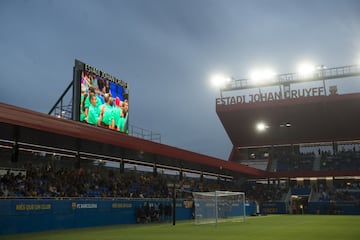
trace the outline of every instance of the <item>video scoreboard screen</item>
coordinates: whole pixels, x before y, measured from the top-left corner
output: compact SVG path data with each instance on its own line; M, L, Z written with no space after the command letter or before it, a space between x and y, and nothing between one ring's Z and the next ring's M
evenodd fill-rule
M100 127L124 133L128 133L129 106L128 91L128 87L127 83L111 75L78 60L75 60L74 73L73 112L74 120Z

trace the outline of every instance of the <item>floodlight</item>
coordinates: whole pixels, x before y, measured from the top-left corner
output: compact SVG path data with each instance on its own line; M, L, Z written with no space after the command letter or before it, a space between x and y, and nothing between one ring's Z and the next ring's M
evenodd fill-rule
M269 81L270 80L274 79L274 77L276 74L273 70L269 69L258 69L260 70L255 70L250 73L250 80L251 80L256 84L263 84Z
M213 86L217 88L221 88L225 86L229 81L230 83L231 78L225 76L221 74L216 74L211 77L211 82Z
M280 124L280 127L291 127L292 126L291 123L287 122L288 123L284 123Z
M265 131L268 127L264 122L261 122L257 123L256 127L257 131L261 132Z
M313 64L309 63L303 63L298 66L298 72L300 76L306 78L311 77L313 73L314 73L316 68L315 67Z
M265 79L273 79L276 74L272 69L265 69L264 71L263 69L263 74Z

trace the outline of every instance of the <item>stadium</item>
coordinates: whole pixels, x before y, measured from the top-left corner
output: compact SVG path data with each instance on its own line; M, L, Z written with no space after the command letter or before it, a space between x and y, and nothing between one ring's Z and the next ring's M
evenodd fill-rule
M228 160L220 159L163 144L158 141L158 134L131 126L127 103L131 101L127 83L79 60L75 60L73 79L48 114L40 113L4 103L0 103L0 146L1 160L0 239L54 239L58 236L69 239L117 239L118 234L127 239L137 239L147 235L151 239L181 239L188 234L193 239L218 239L233 239L241 233L245 239L304 239L302 232L308 231L312 239L324 237L328 239L355 239L360 233L356 225L360 211L360 129L357 125L360 121L360 90L349 93L343 92L342 83L349 81L359 81L360 66L354 65L330 68L314 68L312 72L274 75L265 82L255 83L250 79L235 79L219 84L220 97L215 100L217 114L233 146ZM256 233L261 228L264 235ZM275 238L265 238L272 233ZM114 117L116 107L118 119Z

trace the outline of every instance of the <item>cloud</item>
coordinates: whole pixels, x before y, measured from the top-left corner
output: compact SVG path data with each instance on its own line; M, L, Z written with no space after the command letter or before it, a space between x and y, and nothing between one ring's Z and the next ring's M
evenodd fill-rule
M215 99L219 93L208 85L209 75L215 71L220 71L237 78L246 78L250 69L260 65L272 65L280 73L293 72L298 61L307 58L315 59L321 64L332 66L352 64L359 52L360 1L350 0L310 1L262 0L248 1L226 0L169 1L165 0L79 1L15 1L0 2L0 51L3 56L0 60L0 76L4 83L0 96L0 101L44 112L48 111L72 79L72 70L75 58L101 69L128 82L130 87L131 124L163 133L164 143L224 158L228 157L231 144L215 112Z

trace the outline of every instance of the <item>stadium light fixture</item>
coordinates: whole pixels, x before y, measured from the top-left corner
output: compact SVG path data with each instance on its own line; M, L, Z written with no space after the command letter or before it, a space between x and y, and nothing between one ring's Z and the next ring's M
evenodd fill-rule
M297 71L301 77L305 78L309 78L314 75L312 74L315 72L316 68L314 64L307 62L305 62L298 65Z
M253 83L257 85L260 84L265 84L270 81L273 80L276 75L275 71L269 68L263 68L265 69L260 69L251 71L250 75L250 79Z
M213 74L215 75L211 76L211 82L213 86L220 89L224 87L225 87L225 85L231 81L231 78L228 77L222 74Z
M267 128L268 130L269 126L263 122L260 122L256 124L256 130L259 132L264 132Z
M284 123L280 124L280 127L287 127L287 128L292 126L291 123L287 122L288 123Z

